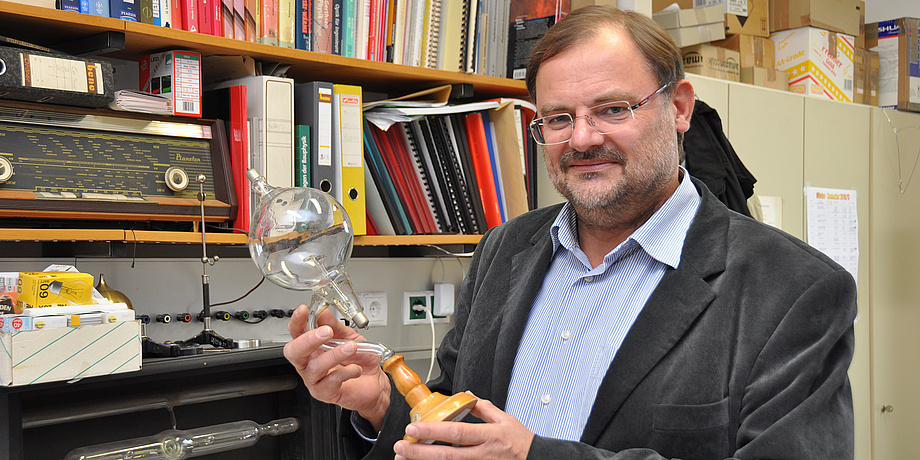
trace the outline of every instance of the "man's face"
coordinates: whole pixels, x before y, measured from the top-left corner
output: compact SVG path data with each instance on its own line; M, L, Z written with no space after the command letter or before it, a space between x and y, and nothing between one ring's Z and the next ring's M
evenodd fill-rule
M674 109L667 96L659 94L634 111L634 117L617 126L616 131L608 134L599 134L585 118L576 118L571 140L561 144L544 146L544 155L550 177L558 191L580 210L608 209L618 214L617 220L641 219L662 204L676 187L678 159ZM589 108L608 102L625 101L632 105L644 99L659 89L658 81L632 40L619 31L612 31L573 47L543 63L536 78L536 89L538 116L568 113L575 117L590 114Z

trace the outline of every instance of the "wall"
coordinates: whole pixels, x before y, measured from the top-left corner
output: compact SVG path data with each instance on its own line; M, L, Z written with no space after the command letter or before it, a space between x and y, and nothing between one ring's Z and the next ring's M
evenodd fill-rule
M867 23L877 22L902 17L911 17L920 18L920 3L915 0L866 0L866 10L865 14Z

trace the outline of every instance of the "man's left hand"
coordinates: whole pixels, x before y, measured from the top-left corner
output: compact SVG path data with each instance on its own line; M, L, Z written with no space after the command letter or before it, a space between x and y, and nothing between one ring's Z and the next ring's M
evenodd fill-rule
M452 445L423 444L400 441L395 444L396 460L422 459L480 460L491 459L526 459L534 434L515 418L499 409L489 401L480 399L470 413L486 423L438 422L420 422L407 425L406 434L417 439L443 442Z

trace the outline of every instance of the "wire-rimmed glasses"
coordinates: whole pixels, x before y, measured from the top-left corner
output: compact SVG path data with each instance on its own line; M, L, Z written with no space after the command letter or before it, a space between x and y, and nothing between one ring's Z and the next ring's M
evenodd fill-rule
M574 132L574 124L576 119L583 118L600 134L608 134L616 131L623 127L627 121L634 119L634 111L640 108L671 85L670 81L659 88L652 94L633 105L626 101L617 101L600 104L589 108L589 114L577 116L567 113L560 113L534 119L529 125L531 133L538 144L545 145L552 145L565 143L570 140Z

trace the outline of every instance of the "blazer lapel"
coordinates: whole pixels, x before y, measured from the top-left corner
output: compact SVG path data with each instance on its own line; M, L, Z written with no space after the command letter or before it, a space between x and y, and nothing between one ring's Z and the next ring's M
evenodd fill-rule
M693 180L702 194L702 202L685 240L680 266L667 272L653 293L624 340L598 390L598 395L582 436L581 441L591 444L595 443L605 427L613 418L622 404L633 390L684 334L695 320L715 298L715 294L705 279L712 274L724 270L726 256L725 241L729 218L724 207L699 181Z
M531 247L514 255L510 266L512 271L510 276L509 289L502 318L502 323L497 341L493 373L492 402L499 408L505 408L511 376L520 342L535 298L542 284L543 279L552 258L552 242L548 232L552 222L550 222L531 237Z

